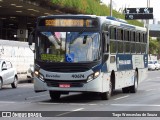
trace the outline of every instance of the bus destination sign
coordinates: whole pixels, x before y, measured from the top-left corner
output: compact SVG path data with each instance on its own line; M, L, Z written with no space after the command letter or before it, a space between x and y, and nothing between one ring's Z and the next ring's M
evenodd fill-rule
M70 26L83 27L84 23L84 20L83 19L79 20L75 19L51 19L49 20L45 20L45 26L62 26L60 27L65 26Z
M51 27L97 27L98 23L97 20L93 19L44 19L40 21L39 26L44 26L48 27L46 26Z

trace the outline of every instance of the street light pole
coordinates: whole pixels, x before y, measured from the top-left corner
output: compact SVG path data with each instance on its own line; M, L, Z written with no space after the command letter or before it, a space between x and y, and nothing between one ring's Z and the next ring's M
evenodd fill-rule
M149 54L149 20L146 20L146 22L147 26L146 24L147 30L147 44L148 42L147 46L147 50L148 54ZM147 0L147 8L150 7L150 0ZM151 55L149 55L149 56L150 56Z
M112 0L110 0L110 16L112 16Z

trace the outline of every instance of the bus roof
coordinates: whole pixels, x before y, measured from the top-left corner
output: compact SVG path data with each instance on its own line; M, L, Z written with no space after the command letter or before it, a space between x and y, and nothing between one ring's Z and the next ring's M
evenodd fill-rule
M122 27L120 28L133 29L143 31L145 32L146 30L146 28L133 25L126 23L128 22L122 19L118 19L114 17L108 16L100 16L92 15L76 14L77 15L73 14L60 14L62 15L58 15L42 16L41 16L37 18L42 19L45 18L43 19L56 18L75 18L73 19L80 18L87 18L85 19L89 18L87 19L92 18L99 18L104 22L105 22L110 25L115 26Z

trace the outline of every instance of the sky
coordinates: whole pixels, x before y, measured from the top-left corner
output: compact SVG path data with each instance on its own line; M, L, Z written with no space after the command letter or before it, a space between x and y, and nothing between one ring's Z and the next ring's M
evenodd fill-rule
M126 5L126 8L143 8L147 7L147 0L112 0L113 2L112 1L113 7L113 9L119 10L121 8L125 8ZM160 0L150 0L150 7L153 7L153 15L155 19L156 23L158 21L160 21ZM106 4L110 4L110 0L100 0Z

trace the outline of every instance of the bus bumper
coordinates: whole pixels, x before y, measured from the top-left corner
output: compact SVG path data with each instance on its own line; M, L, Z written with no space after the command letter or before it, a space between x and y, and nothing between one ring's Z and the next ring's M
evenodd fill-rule
M73 92L102 92L107 91L108 87L107 86L108 81L104 79L103 78L101 74L100 76L92 80L93 81L83 83L83 85L79 87L62 87L58 86L56 87L48 86L46 82L42 81L39 79L35 77L34 80L34 86L35 92L39 92L48 90L49 91L58 91ZM63 81L63 84L72 84L72 82L68 83L69 82L64 83ZM103 88L104 86L105 84L105 89Z

